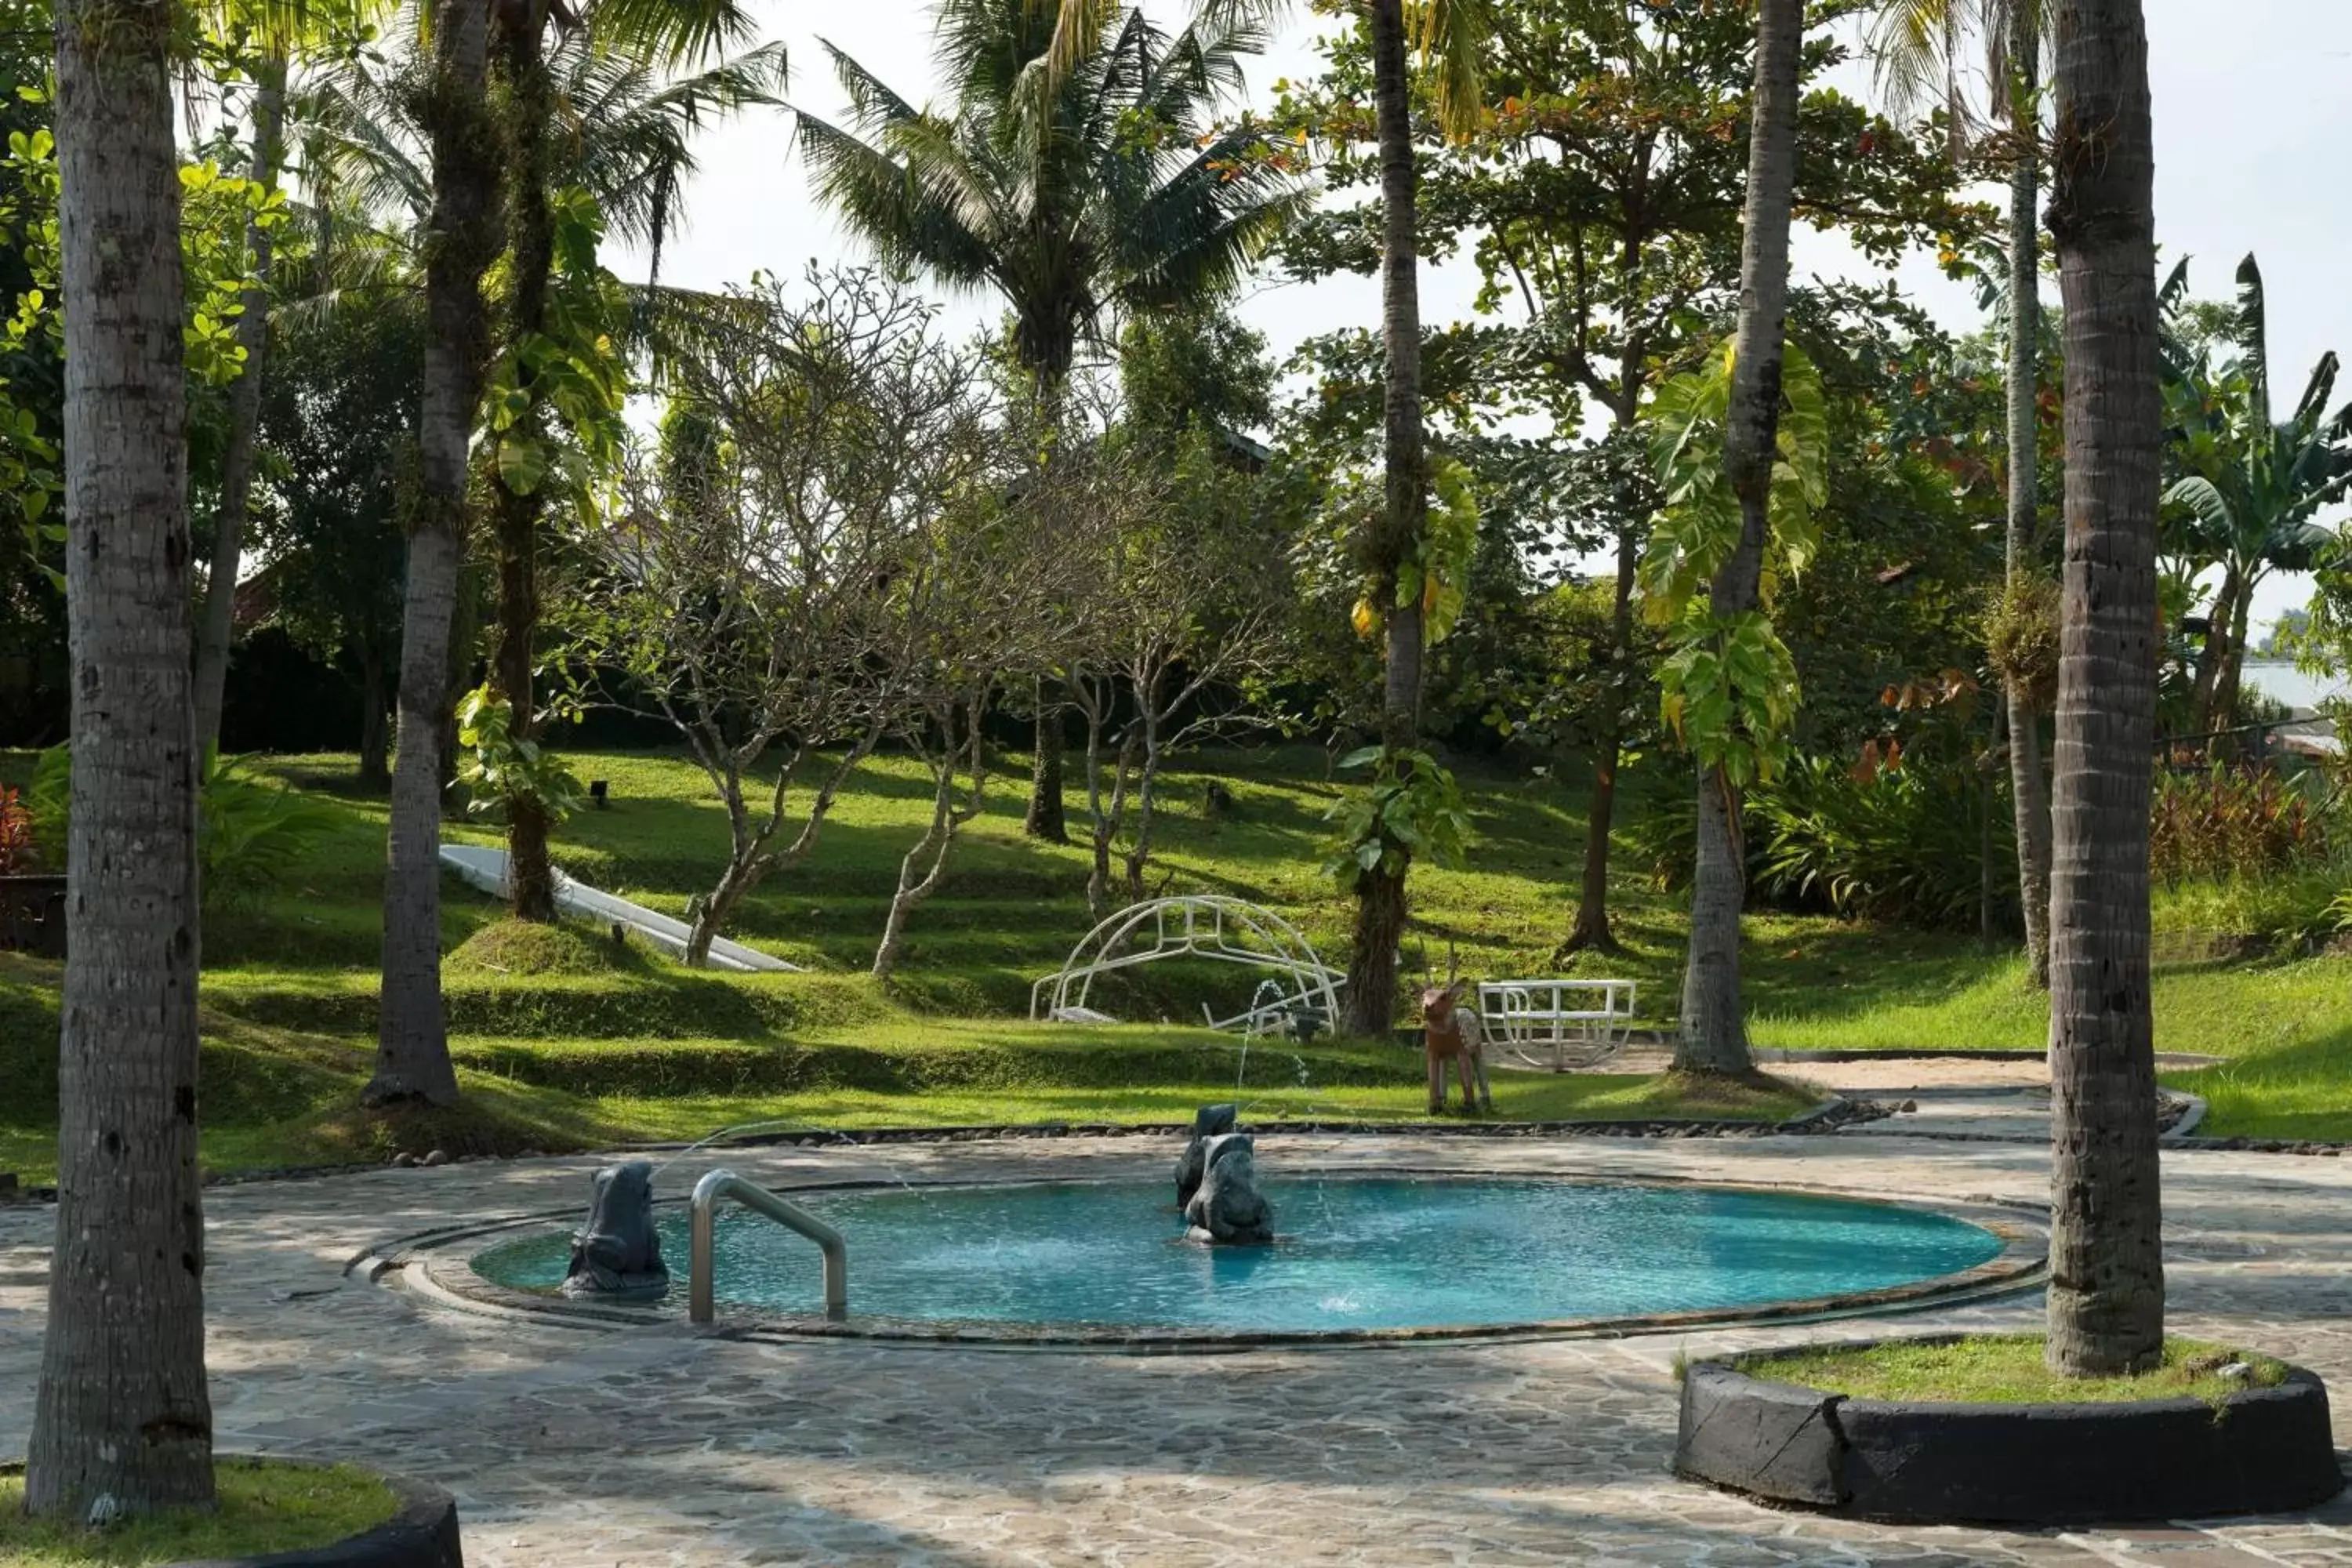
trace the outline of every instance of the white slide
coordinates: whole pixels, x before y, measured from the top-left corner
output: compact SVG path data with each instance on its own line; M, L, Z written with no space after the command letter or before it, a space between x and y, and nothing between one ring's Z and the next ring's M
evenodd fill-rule
M560 870L554 872L554 900L559 912L604 927L620 925L676 957L683 957L690 930L686 922L579 883ZM504 850L470 845L443 845L439 851L440 864L471 886L495 897L506 897L507 854ZM710 967L739 972L797 972L800 966L725 938L714 939L708 957Z

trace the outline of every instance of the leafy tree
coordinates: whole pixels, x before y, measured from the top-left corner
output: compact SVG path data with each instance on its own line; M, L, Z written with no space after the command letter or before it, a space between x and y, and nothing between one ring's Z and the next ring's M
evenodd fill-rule
M1481 395L1492 405L1572 429L1597 412L1616 430L1634 431L1649 386L1697 353L1738 274L1754 30L1748 8L1622 0L1536 0L1494 8L1482 59L1490 110L1458 140L1425 121L1419 135L1422 242L1440 251L1466 245L1483 277L1480 310L1525 316L1524 323L1491 329ZM1917 237L1978 233L1990 215L1954 198L1955 174L1895 129L1834 90L1816 87L1799 101L1797 214L1820 227L1841 227L1873 255L1889 258ZM1624 511L1589 514L1585 529L1615 551L1612 669L1583 685L1596 705L1575 727L1591 741L1594 778L1578 918L1560 951L1613 946L1607 918L1609 842L1621 749L1643 680L1633 658L1634 574L1652 508L1635 485ZM1361 38L1341 35L1321 77L1287 93L1277 121L1339 142L1327 176L1340 192L1372 185L1381 166L1362 104L1371 87ZM1327 206L1285 241L1285 259L1301 275L1372 270L1380 258L1381 205ZM1805 40L1801 69L1810 80L1839 66L1846 50L1825 27ZM1632 434L1619 450L1634 452L1647 437Z
M1058 9L1024 0L943 0L938 11L938 60L952 106L942 113L916 109L848 56L831 51L853 112L848 129L803 112L798 132L818 191L888 264L924 270L952 288L995 291L1010 310L1013 351L1051 424L1081 345L1105 342L1119 318L1192 307L1224 293L1305 201L1288 150L1270 146L1256 124L1216 125L1216 110L1239 87L1241 62L1260 49L1262 30L1234 6L1210 6L1172 35L1116 0L1069 0ZM1040 688L1028 831L1055 841L1065 839L1059 706Z
M2153 151L2146 28L2139 0L2062 0L2055 52L2056 127L2050 225L2059 263L2065 332L2065 571L2054 777L2051 1032L2053 1196L2046 1357L2054 1373L2096 1377L2151 1370L2162 1359L2164 1305L2158 1131L2147 1110L2156 1090L2148 966L2150 794L2157 664L2155 574L2162 411L2152 195Z
M420 301L404 294L371 310L345 310L300 314L278 327L260 425L264 476L257 526L268 556L270 616L299 643L327 659L347 655L358 666L362 696L359 777L372 788L389 784L388 716L398 649L404 544L401 521L407 488L416 482L418 404L425 333Z

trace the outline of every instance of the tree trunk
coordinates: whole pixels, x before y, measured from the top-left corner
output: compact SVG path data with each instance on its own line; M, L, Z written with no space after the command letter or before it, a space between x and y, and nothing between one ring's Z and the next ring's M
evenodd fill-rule
M543 58L541 5L528 4L500 8L499 44L502 68L509 275L513 283L507 330L516 344L536 337L543 328L554 251L547 190L551 178L547 130L553 117L552 93ZM538 732L533 686L536 630L540 609L535 564L544 495L537 487L522 492L501 481L494 489L499 591L493 686L509 705L516 740L535 741ZM545 923L555 921L547 810L535 796L517 795L505 801L508 827L508 898L515 918ZM510 434L525 440L547 439L547 416L535 402ZM517 373L518 387L533 394L535 378L526 363Z
M236 340L246 354L243 369L229 391L229 430L195 664L195 735L200 754L218 743L244 531L247 519L269 330L268 285L274 250L268 228L249 223L247 237L254 284L243 291ZM282 115L287 64L278 58L263 62L257 73L251 177L267 189L276 189L282 145Z
M2242 667L2250 637L2250 612L2254 583L2252 574L2242 578L2242 586L2233 605L2228 632L2228 638L2215 690L2212 729L2230 730L2240 723L2240 701ZM2242 754L2244 737L2228 736L2224 755Z
M1803 0L1762 0L1759 13L1743 247L1741 299L1726 431L1726 467L1743 517L1739 542L1711 584L1710 605L1718 617L1756 609L1769 525L1769 488L1776 452L1784 350L1789 235L1793 199L1795 124L1803 29ZM1675 1070L1746 1074L1753 1071L1741 1006L1738 950L1744 883L1737 794L1720 770L1702 766L1697 778L1698 840Z
M2231 658L2231 628L2236 618L2236 605L2242 593L2241 579L2234 563L2228 566L2208 616L2209 628L2192 681L2191 706L2192 732L2202 735L2217 730L2217 697L2221 672Z
M2012 5L2008 49L2014 73L2011 118L2021 149L2011 165L2010 228L2011 262L2006 435L2009 459L2006 574L2011 583L2035 567L2038 521L2039 232L2039 137L2029 133L2038 121L2040 5L2021 2ZM2049 986L2050 806L2040 744L2040 715L2030 691L2012 689L2006 693L2010 762L2020 893L2029 982L2038 991Z
M1059 699L1050 678L1037 677L1033 689L1036 709L1032 788L1024 819L1024 831L1030 837L1058 844L1068 843L1065 798L1065 750Z
M1416 745L1423 679L1423 618L1420 604L1396 605L1397 574L1425 531L1426 485L1420 384L1420 331L1414 220L1417 180L1410 114L1410 88L1402 0L1371 0L1370 13L1382 205L1382 332L1384 361L1384 505L1374 542L1372 574L1386 632L1381 741L1391 752ZM1394 1018L1398 943L1406 919L1406 869L1369 872L1360 882L1343 1027L1349 1035L1374 1037L1387 1035Z
M197 772L189 647L191 542L185 510L185 416L180 200L169 64L171 8L107 0L59 0L55 109L64 321L64 469L72 737L68 908L69 951L61 999L58 1209L41 1368L27 1450L25 1504L32 1513L82 1520L101 1498L131 1513L213 1500L212 1432L203 1327L203 1229L197 1140L199 910L195 853Z
M2140 0L2063 0L2057 14L2055 174L2049 222L2059 257L2064 312L2065 565L2054 784L2051 1036L2053 1195L2046 1356L2053 1372L2072 1377L2149 1370L2161 1359L2164 1299L2149 975L2149 798L2158 639L2155 572L2161 418L2152 205L2152 141L2146 36Z
M425 247L428 334L419 428L421 474L411 504L397 735L384 900L385 934L377 1062L362 1099L368 1105L414 1098L446 1106L457 1099L440 990L439 841L443 757L441 725L449 705L450 630L465 552L467 458L488 358L488 321L479 281L499 249L496 147L485 104L487 9L470 0L437 0L433 27L434 73L425 95L433 147L435 205Z
M1602 727L1594 742L1594 777L1588 815L1588 826L1579 911L1571 933L1555 952L1555 962L1587 947L1612 954L1622 951L1610 929L1607 913L1607 887L1615 785L1622 754L1622 693L1616 689L1631 650L1632 605L1639 553L1639 537L1630 526L1620 532L1611 647L1612 668Z
M362 710L358 769L360 784L372 791L387 787L390 778L387 758L387 730L383 657L372 639L363 641L361 649Z

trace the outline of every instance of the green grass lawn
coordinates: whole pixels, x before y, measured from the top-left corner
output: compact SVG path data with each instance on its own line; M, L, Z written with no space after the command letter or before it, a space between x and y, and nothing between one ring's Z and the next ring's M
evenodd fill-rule
M2167 1338L2162 1367L2141 1375L2078 1379L2056 1377L2043 1366L2044 1341L2042 1335L1978 1335L1946 1341L1892 1341L1866 1346L1807 1348L1738 1358L1735 1364L1753 1375L1870 1399L1991 1403L2110 1403L2188 1396L2213 1402L2247 1386L2273 1386L2286 1376L2284 1363L2192 1339ZM2242 1362L2247 1371L2235 1381L2221 1376L2221 1368Z
M884 987L866 976L900 859L929 813L925 783L904 759L872 762L845 794L814 855L748 898L730 934L807 966L808 973L743 976L695 972L583 932L518 938L487 898L445 884L446 998L468 1103L458 1112L381 1119L355 1111L375 1020L385 804L349 786L349 757L272 758L266 770L331 803L340 823L284 887L205 916L205 1158L220 1169L380 1158L396 1146L509 1152L693 1137L747 1120L847 1126L1035 1121L1181 1121L1202 1100L1241 1098L1254 1118L1393 1118L1421 1112L1421 1064L1409 1046L1259 1047L1244 1071L1236 1040L1197 1027L1204 1005L1230 1014L1247 1001L1255 975L1201 959L1145 966L1106 980L1089 1001L1128 1024L1105 1030L1025 1023L1030 991L1092 923L1082 897L1086 852L1024 837L1017 769L969 831L940 895L916 913L899 973ZM1583 827L1580 794L1560 777L1465 767L1475 837L1465 867L1416 869L1411 958L1480 978L1564 973L1634 978L1645 1024L1671 1025L1682 956L1682 905L1622 853L1612 899L1622 954L1550 961L1571 918ZM2038 1047L2047 1014L2011 958L1985 955L1972 937L1761 910L1747 921L1743 976L1757 1044L1797 1047ZM2211 1133L2352 1137L2352 960L2166 967L2156 991L2158 1047L2229 1058L2224 1067L2174 1078L2211 1100ZM1338 794L1318 750L1221 753L1168 779L1151 891L1228 893L1269 905L1297 923L1329 963L1343 958L1350 906L1316 873L1325 811ZM583 776L609 780L612 804L562 826L556 862L583 881L676 913L717 875L726 820L698 771L675 755L596 752L573 759ZM35 1179L53 1165L54 968L20 961L0 971L0 1163ZM1780 1116L1803 1099L1769 1087L1726 1105L1659 1079L1505 1074L1497 1109L1507 1117ZM1202 809L1212 776L1228 784L1238 809L1213 821ZM459 822L450 837L495 845L496 829ZM28 771L27 754L0 754L0 780ZM1641 811L1638 774L1625 813Z
M176 1510L92 1530L75 1523L29 1521L22 1515L23 1475L0 1473L0 1563L13 1568L143 1568L191 1561L248 1557L320 1547L366 1531L389 1519L397 1506L394 1494L381 1480L349 1466L314 1467L223 1458L215 1464L219 1506L212 1511Z

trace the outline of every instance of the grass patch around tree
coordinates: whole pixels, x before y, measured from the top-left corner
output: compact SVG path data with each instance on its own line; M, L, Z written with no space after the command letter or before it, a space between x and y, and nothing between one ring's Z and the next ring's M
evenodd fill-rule
M179 1510L123 1521L99 1530L75 1522L29 1520L23 1515L23 1473L0 1473L0 1562L11 1568L147 1568L190 1561L236 1558L318 1548L362 1532L389 1520L397 1510L397 1497L380 1479L351 1466L303 1466L226 1457L215 1462L219 1508L206 1511Z
M1784 1382L1866 1399L1962 1403L2111 1403L2186 1397L2214 1403L2244 1388L2275 1386L2289 1369L2276 1359L2207 1342L2168 1336L2161 1367L2138 1376L2075 1379L2057 1376L2044 1366L2044 1337L2037 1334L1969 1336L1946 1340L1888 1341L1871 1345L1808 1347L1738 1357L1731 1363L1753 1377ZM2240 1368L2236 1376L2224 1376L2226 1368Z

